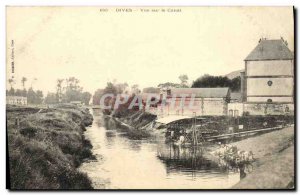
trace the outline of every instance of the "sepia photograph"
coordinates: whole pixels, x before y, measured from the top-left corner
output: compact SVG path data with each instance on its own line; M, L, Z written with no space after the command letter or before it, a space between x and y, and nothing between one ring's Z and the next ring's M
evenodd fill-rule
M6 6L6 140L6 188L10 190L277 190L295 190L296 171L295 140L296 69L295 60L295 8L291 6L235 6L229 7L203 6Z

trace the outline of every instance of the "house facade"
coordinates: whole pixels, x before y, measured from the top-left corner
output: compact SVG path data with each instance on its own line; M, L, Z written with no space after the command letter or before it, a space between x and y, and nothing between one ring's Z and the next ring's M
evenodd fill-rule
M293 54L288 47L287 42L282 39L274 40L261 39L258 44L245 59L245 71L241 71L241 102L233 102L228 105L228 115L233 116L240 116L244 113L252 115L279 115L294 114L294 58Z
M230 92L229 88L172 88L167 91L166 99L164 99L165 103L161 103L165 106L162 107L164 115L172 115L193 116L216 115L227 115L227 105L230 99Z
M6 104L17 105L27 105L27 97L17 96L6 96Z
M244 93L244 100L249 103L293 103L294 79L294 73L293 69L294 65L294 58L292 53L287 46L286 42L283 40L270 40L262 39L259 43L250 54L246 57L245 62L245 69L244 80L242 90Z

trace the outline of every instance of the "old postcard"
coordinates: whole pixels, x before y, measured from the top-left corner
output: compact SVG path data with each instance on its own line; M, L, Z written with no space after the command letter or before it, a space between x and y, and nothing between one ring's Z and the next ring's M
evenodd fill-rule
M6 109L8 159L7 188L14 190L53 189L80 189L84 190L131 189L163 190L178 189L193 190L210 189L295 189L295 148L294 125L295 121L294 32L294 7L96 7L75 6L57 7L33 7L7 6L6 11Z

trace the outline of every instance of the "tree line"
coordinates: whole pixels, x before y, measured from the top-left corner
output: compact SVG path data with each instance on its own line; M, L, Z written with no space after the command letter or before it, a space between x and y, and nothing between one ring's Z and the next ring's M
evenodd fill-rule
M43 101L43 92L40 90L36 90L35 92L31 86L28 90L24 89L16 89L16 91L13 87L9 89L11 90L6 90L6 94L9 96L18 96L27 97L27 103L30 104L41 104Z
M92 96L92 94L86 91L83 91L83 89L80 85L80 80L74 77L70 77L66 79L57 79L56 86L56 93L48 93L46 97L45 98L45 103L48 104L65 103L69 103L73 101L79 101L86 105L89 105L90 100Z
M43 101L43 92L40 90L34 90L32 86L34 82L38 81L37 80L36 78L33 78L31 82L31 86L27 91L26 86L26 82L29 80L25 77L22 77L21 81L23 89L16 89L14 88L14 84L16 84L16 80L15 81L14 77L8 79L8 82L10 86L10 90L6 90L6 95L9 96L18 96L27 97L27 103L30 104L41 104Z
M191 87L194 88L209 88L224 87L228 87L233 92L239 92L240 90L241 84L241 80L240 76L230 79L228 77L224 76L213 76L206 74L205 74L194 81Z
M158 84L158 87L152 87L144 88L142 93L159 93L159 89L165 90L172 88L209 88L228 87L233 92L239 92L240 90L241 80L240 76L230 79L225 76L214 76L206 74L193 81L192 84L188 84L189 77L185 74L181 74L178 78L180 81L179 83L167 82ZM93 96L93 101L92 101L94 105L100 105L100 100L103 95L107 93L114 94L114 95L123 93L131 95L136 95L142 92L137 84L130 86L126 83L108 82L106 87L103 89L97 89Z
M233 92L237 92L240 91L241 80L240 76L230 79L228 77L224 76L214 76L206 74L193 81L191 85L191 88L208 88L227 87ZM166 88L187 88L189 87L188 82L188 76L186 75L181 75L178 77L181 83L176 83L168 82L159 84L158 87L163 89Z
M23 88L24 89L16 89L13 87L16 82L15 79L11 78L7 81L10 85L10 89L5 91L8 96L20 96L27 97L27 100L28 104L41 104L43 103L48 104L65 103L69 103L73 101L80 101L86 105L88 105L92 96L93 95L86 91L83 91L83 89L80 85L80 81L76 78L74 77L70 77L66 79L57 79L56 84L56 92L49 92L44 99L43 94L44 93L40 90L33 90L33 89L32 85L27 91L26 86L26 81L28 81L28 79L24 77L23 76L21 80ZM35 82L38 79L34 79Z

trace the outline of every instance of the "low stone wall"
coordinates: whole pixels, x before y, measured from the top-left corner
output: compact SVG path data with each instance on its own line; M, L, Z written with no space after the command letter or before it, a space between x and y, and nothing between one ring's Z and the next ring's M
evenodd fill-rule
M228 113L226 113L230 116L242 116L244 112L250 115L294 115L294 104L276 103L229 103L228 106Z

